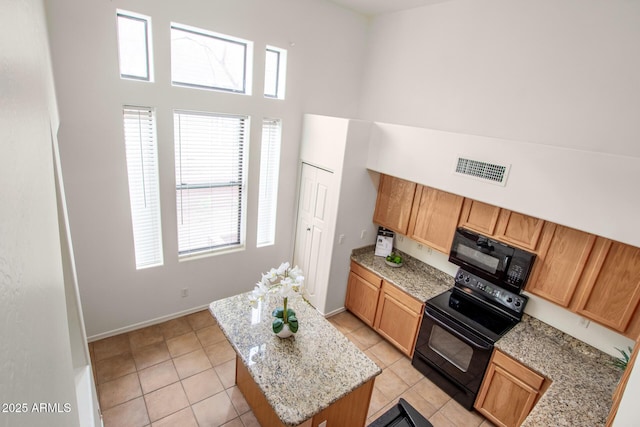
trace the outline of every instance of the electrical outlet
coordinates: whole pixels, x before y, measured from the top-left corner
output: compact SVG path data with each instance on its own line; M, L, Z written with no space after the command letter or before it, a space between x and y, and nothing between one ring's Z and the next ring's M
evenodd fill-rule
M396 240L397 238L398 242L403 242L404 238L404 236L400 235L396 235Z
M344 234L340 234L338 239L338 243L341 244L343 244L345 237L345 235Z
M418 250L421 251L424 249L424 248L422 244L418 244L417 247Z
M587 329L590 323L590 322L588 319L581 317L580 316L578 324L583 327Z
M184 298L188 296L188 292L189 294L188 288L183 288L181 291L181 296Z
M364 230L361 230L361 234L360 235L361 240L364 240L367 234L367 230L366 229L362 229Z

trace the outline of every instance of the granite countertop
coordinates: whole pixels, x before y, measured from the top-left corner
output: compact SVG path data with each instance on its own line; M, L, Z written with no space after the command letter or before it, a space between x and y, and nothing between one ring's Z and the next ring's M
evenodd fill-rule
M403 264L400 268L389 267L384 261L386 258L374 255L375 251L375 246L368 246L353 251L351 258L358 263L404 291L418 300L423 302L446 291L453 286L453 278L449 275L402 252Z
M209 309L253 378L284 425L297 426L381 373L381 369L301 297L290 298L287 306L295 311L299 322L299 330L292 338L283 339L276 337L271 328L272 317L271 312L277 305L281 306L281 299L271 297L254 310L249 304L249 292L212 302Z
M621 371L612 366L613 357L526 314L522 321L495 344L496 347L525 365L549 378L553 382L521 426L525 427L548 426L604 426L612 404L612 395L622 375Z
M604 426L612 403L612 395L621 376L622 372L613 367L613 357L534 318L525 314L522 321L496 343L495 347L551 380L551 384L522 425L524 427L555 426ZM373 245L352 251L352 259L418 299L424 301L452 287L454 282L452 277L403 253L404 265L399 268L393 268L386 265L383 257L375 257Z

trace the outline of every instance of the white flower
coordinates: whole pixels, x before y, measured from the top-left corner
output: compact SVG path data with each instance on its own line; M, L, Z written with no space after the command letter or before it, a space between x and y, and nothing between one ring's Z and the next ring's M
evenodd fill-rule
M267 294L274 294L286 298L292 296L297 292L301 292L303 287L304 277L301 269L297 266L291 268L289 262L284 262L277 268L272 268L266 273L262 274L261 280L256 285L254 289L249 296L250 304L256 308L258 300L263 300Z

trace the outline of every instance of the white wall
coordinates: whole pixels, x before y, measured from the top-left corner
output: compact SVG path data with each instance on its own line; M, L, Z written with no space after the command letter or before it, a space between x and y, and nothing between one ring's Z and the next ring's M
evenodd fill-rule
M640 114L640 51L637 47L640 36L640 2L625 0L455 0L398 13L379 16L373 19L361 103L361 117L370 120L530 142L634 156L639 156Z
M71 347L86 349L86 341L77 336L70 338L70 324L65 298L64 258L61 249L57 208L52 133L56 118L54 93L43 2L39 0L3 1L0 19L0 176L3 185L0 191L0 337L0 402L7 404L26 403L26 413L14 413L8 405L0 417L0 426L81 426L77 401ZM40 413L34 410L33 405L41 403L51 404L50 412ZM92 416L85 413L82 426Z
M306 112L343 116L355 115L367 23L364 17L319 0L192 0L172 2L121 0L108 1L50 0L48 6L54 73L60 109L61 125L59 137L73 242L87 333L94 338L206 305L213 300L251 289L263 271L291 259L302 114ZM252 115L248 181L247 248L241 252L182 262L177 261L177 244L172 113L173 108L247 114ZM164 253L165 266L135 271L121 112L123 104L155 106L158 122L159 154ZM251 40L255 46L253 96L248 96L172 87L170 81L169 25L173 21ZM257 186L259 173L260 125L263 116L283 119L283 134L276 246L255 249ZM117 7L152 17L156 83L147 83L120 80L118 72L115 19ZM288 49L287 99L283 101L262 98L264 49L267 44ZM181 288L189 288L189 297L181 298Z

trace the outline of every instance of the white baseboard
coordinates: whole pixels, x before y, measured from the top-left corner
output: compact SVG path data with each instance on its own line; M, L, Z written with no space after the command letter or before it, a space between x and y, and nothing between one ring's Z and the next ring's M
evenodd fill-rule
M146 321L103 333L87 337L87 341L91 342L117 335L139 329L157 324L203 310L208 309L209 305L208 304L203 306L193 308L176 313Z
M337 309L325 314L324 315L325 318L327 318L340 313L347 310L345 309L347 308L343 307L338 309Z

